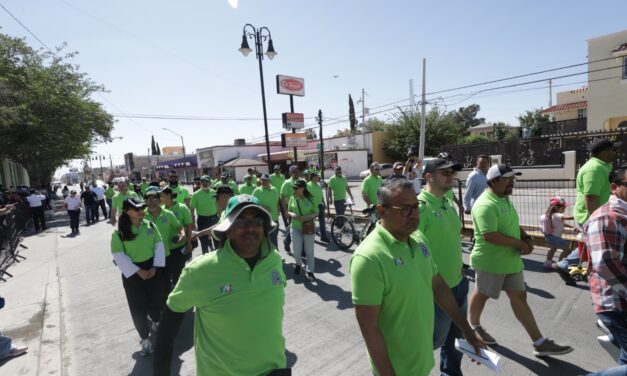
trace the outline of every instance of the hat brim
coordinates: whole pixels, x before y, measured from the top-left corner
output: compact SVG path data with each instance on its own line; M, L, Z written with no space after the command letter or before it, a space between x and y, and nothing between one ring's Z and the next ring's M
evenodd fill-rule
M458 171L462 170L463 166L461 164L453 162L448 162L446 163L441 165L433 169L434 171L447 169L450 168L454 171Z
M232 225L234 221L238 219L238 218L244 210L250 207L253 207L264 215L265 219L269 224L270 228L269 232L272 232L276 230L277 224L273 221L270 213L263 207L252 202L244 202L237 205L225 219L213 228L212 232L217 238L222 238Z
M507 178L510 177L516 176L520 176L523 174L520 172L510 171L505 173L499 176Z

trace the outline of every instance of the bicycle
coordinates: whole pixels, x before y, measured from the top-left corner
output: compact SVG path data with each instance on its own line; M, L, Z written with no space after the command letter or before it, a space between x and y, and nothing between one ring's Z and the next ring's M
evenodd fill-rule
M349 249L353 244L362 242L366 237L375 227L377 219L375 205L374 205L361 211L363 214L368 215L369 221L358 233L355 229L355 219L351 204L349 204L350 215L337 215L331 223L331 236L333 241L340 249L345 250Z

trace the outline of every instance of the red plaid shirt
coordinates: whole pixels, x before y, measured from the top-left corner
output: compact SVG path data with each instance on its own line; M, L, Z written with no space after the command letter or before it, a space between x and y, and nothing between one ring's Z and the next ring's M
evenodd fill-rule
M597 209L590 217L584 226L584 240L591 257L591 262L588 269L590 290L596 313L610 311L627 312L627 256L624 251L627 238L627 202L611 195L609 202Z

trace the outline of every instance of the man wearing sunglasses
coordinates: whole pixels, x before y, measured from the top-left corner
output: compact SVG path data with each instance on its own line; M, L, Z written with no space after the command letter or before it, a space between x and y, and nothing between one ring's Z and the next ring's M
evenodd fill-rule
M417 197L421 205L419 229L426 238L431 246L431 253L439 273L445 281L461 310L466 314L467 310L467 297L469 285L462 271L463 262L461 248L461 230L462 226L459 216L452 203L446 196L446 192L450 191L457 172L463 168L460 164L440 158L429 161L425 166L424 175L426 186ZM433 349L441 348L440 355L440 373L452 376L462 375L461 367L462 353L455 349L455 338L461 338L462 334L458 327L452 324L451 320L441 308L436 305L433 339Z
M170 375L173 343L185 312L196 307L194 331L197 374L267 375L286 367L285 344L282 328L286 278L283 272L282 259L275 247L265 235L276 230L276 225L268 211L261 206L257 198L247 195L239 195L230 199L226 209L225 219L213 229L213 235L219 238L223 246L219 249L196 259L186 266L176 286L168 298L159 329L154 360L154 375Z
M373 371L375 375L428 375L434 365L433 350L434 310L434 300L459 328L468 342L479 352L479 348L485 346L473 332L431 256L431 249L418 227L420 217L418 200L412 183L405 180L397 180L385 184L379 191L377 210L381 220L373 231L358 247L350 261L352 296L357 320L368 351Z
M469 300L470 323L486 345L496 345L496 340L481 326L480 317L488 299L498 299L502 289L507 294L514 314L531 339L535 356L563 355L573 351L572 347L560 345L542 335L527 301L527 295L521 255L529 255L533 250L533 240L520 226L519 217L509 197L513 192L515 177L522 173L514 172L507 164L494 164L487 172L488 187L475 202L471 214L473 219L475 242L470 259L471 265L476 271L475 288Z
M362 197L368 207L377 204L377 193L382 183L382 179L380 175L380 166L377 162L373 162L370 166L370 174L366 177L362 183L361 190Z
M618 152L622 147L622 142L613 142L607 139L600 139L591 144L589 148L591 158L579 169L576 179L576 187L577 195L575 204L573 208L573 215L576 223L581 226L596 209L608 202L610 194L610 190L609 175L612 170L612 162L617 158Z

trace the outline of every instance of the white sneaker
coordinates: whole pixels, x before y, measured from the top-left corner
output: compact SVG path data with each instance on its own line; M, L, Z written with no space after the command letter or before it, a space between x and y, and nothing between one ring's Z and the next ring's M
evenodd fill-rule
M548 260L548 259L544 261L543 265L545 269L553 269L554 260Z
M603 322L599 319L597 319L596 324L597 328L606 334L610 334L609 330L607 328Z
M140 354L145 357L153 352L152 345L149 339L147 338L140 341Z

